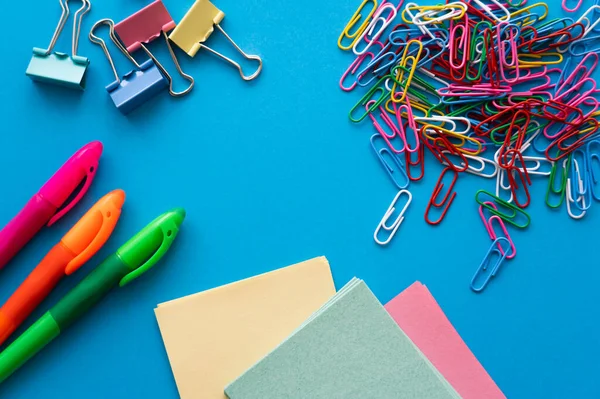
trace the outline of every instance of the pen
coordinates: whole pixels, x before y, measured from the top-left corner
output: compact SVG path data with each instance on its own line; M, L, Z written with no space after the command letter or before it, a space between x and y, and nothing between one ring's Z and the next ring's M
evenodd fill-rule
M28 360L36 354L87 311L97 303L114 287L118 285L122 287L142 275L158 262L166 253L177 235L179 228L185 217L185 212L181 207L161 215L128 241L98 266L27 330L0 354L0 383L6 379Z
M0 309L0 346L7 339L53 289L64 275L71 275L90 259L106 242L112 233L119 219L126 194L121 190L115 190L106 195L95 204L47 254L10 298Z
M33 237L45 225L50 226L72 209L88 190L94 178L103 148L101 142L95 141L84 146L71 157L42 187L27 203L24 207L0 232L0 268L4 267ZM85 179L81 189L71 202L65 205L65 203Z

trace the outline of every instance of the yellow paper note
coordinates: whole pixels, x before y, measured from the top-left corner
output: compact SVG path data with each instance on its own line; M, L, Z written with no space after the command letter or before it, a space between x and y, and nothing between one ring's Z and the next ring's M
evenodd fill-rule
M180 395L184 399L225 399L224 388L278 345L336 293L329 265L325 257L320 257L268 273L158 305L155 312Z

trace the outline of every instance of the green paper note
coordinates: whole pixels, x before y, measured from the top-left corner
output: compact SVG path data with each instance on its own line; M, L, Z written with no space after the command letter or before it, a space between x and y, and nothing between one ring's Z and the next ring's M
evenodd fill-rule
M268 355L225 388L226 395L231 399L401 399L405 398L424 399L455 399L460 397L397 325L362 280L353 279L327 303L290 336Z

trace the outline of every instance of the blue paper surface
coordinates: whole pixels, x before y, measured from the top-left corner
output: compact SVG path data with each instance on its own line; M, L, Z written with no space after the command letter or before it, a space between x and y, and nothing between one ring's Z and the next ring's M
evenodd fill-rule
M74 275L65 279L26 324L46 310L100 261L156 216L174 206L184 206L189 214L170 253L155 269L129 286L113 291L103 302L0 386L0 397L14 399L49 398L177 398L177 392L152 309L159 303L321 255L328 256L338 288L356 274L361 276L384 304L417 279L428 286L466 343L510 399L599 398L600 382L596 377L600 330L597 307L600 300L597 237L600 209L596 202L581 222L544 206L546 179L533 178L531 225L526 231L510 230L518 251L516 258L506 264L481 296L470 291L469 282L490 244L473 199L476 189L494 190L494 182L468 175L457 182L457 197L440 227L426 226L422 216L441 168L429 159L424 181L410 186L414 198L400 229L388 248L377 247L371 235L397 191L369 147L370 124L351 125L346 114L359 97L340 91L337 81L353 58L336 47L338 36L360 1L214 1L226 14L222 26L245 51L262 55L265 69L255 82L243 82L235 69L202 51L193 59L176 50L184 71L198 79L190 96L174 100L166 92L127 117L120 115L104 88L115 79L100 48L85 37L95 21L109 16L118 22L149 2L142 0L92 0L92 11L84 18L78 54L91 59L84 93L31 82L25 75L33 46L46 47L61 13L58 1L31 3L31 9L17 2L5 3L4 11L25 21L15 34L0 41L2 62L0 161L0 224L8 221L70 155L87 141L102 140L106 147L96 179L87 197L58 225L41 233L0 274L0 301L4 301L69 227L99 198L112 189L121 188L128 192L122 218L112 238L98 256ZM164 0L175 21L179 21L193 1L189 0ZM149 46L173 75L177 75L162 39ZM70 21L54 50L70 51ZM237 55L215 32L209 40L210 46ZM111 47L119 71L131 70L130 63ZM551 0L551 15L562 15L559 1ZM176 80L176 90L187 87L186 81Z

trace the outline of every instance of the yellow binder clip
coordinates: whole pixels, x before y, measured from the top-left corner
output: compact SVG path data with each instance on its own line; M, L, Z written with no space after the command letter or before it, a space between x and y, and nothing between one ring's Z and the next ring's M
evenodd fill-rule
M260 73L262 69L262 61L260 57L256 55L249 55L244 52L219 25L226 15L208 0L197 0L173 31L169 34L169 39L190 56L194 57L201 48L203 48L236 67L244 80L249 81L255 79ZM246 76L243 72L242 68L240 64L207 46L204 43L214 31L214 26L218 29L236 49L242 55L249 60L253 60L258 62L258 68L252 75Z
M85 80L87 69L89 62L88 58L76 55L78 46L82 20L84 15L90 10L91 5L89 0L82 0L82 5L76 12L74 16L72 38L72 48L71 55L59 52L53 52L55 45L67 22L70 12L68 4L68 0L59 0L62 10L61 17L52 38L48 49L37 48L33 48L33 55L25 74L35 81L50 83L83 90L85 86Z

